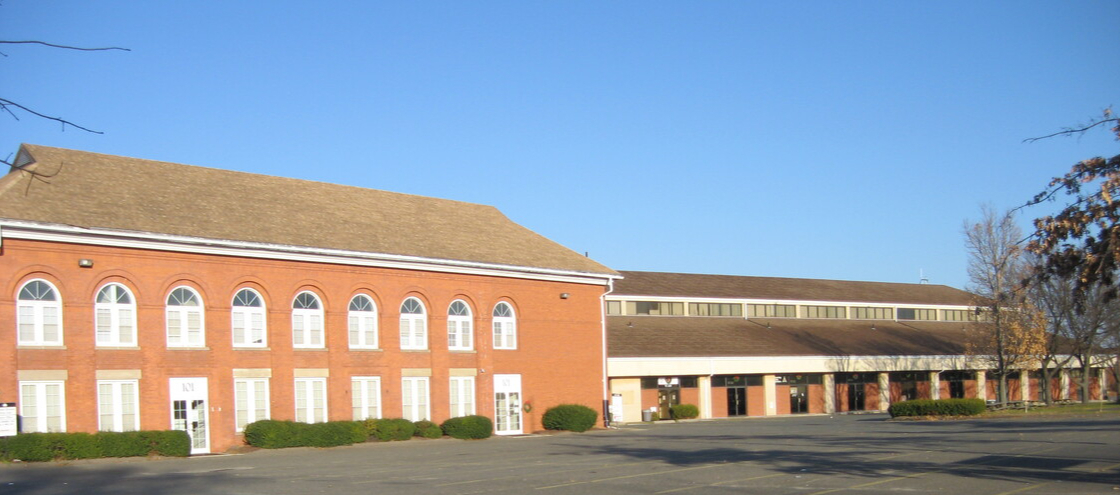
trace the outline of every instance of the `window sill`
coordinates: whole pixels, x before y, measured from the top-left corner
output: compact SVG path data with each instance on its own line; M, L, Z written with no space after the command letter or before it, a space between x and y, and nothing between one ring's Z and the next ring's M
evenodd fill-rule
M63 345L31 345L19 344L17 346L17 350L25 350L23 349L32 350L66 350L67 348Z
M519 349L515 347L496 347L492 349L495 350L509 350L514 351Z
M478 350L470 349L449 349L449 352L453 353L472 354L476 354Z

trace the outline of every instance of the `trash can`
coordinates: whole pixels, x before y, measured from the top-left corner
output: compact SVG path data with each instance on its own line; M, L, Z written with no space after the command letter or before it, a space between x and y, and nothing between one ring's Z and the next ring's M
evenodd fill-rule
M642 410L642 421L645 422L652 422L653 420L653 411L651 410Z

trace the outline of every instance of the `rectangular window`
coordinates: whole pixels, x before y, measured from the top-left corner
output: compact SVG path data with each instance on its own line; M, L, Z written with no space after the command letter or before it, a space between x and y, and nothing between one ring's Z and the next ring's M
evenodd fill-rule
M357 421L372 418L376 419L381 417L381 402L380 397L381 393L379 377L352 377L352 394L353 419Z
M852 307L852 317L855 319L894 319L894 309L887 307Z
M292 315L293 339L293 344L295 348L324 348L323 335L323 317L320 311L316 310L295 309Z
M622 315L622 301L607 301L606 306L608 315Z
M748 307L750 317L757 318L765 317L786 318L796 318L796 307L793 305L767 304L749 304Z
M98 392L99 430L116 432L133 431L139 430L138 397L138 382L134 380L102 380L97 382Z
M810 306L806 305L801 307L803 312L802 317L805 318L827 318L842 319L847 317L846 312L846 307L840 306Z
M475 396L474 377L450 377L450 417L466 416L475 414Z
M897 313L897 318L900 320L936 320L937 311L933 309L902 308L898 308Z
M429 398L429 378L425 377L402 377L402 409L403 418L412 421L426 420L430 419Z
M326 378L295 378L295 393L296 421L309 423L327 422Z
M235 378L234 382L235 390L235 411L236 431L243 431L246 425L258 421L270 418L269 395L269 380L265 378Z
M60 307L59 303L52 301L20 301L17 312L18 340L19 345L50 346L62 345L62 335L60 331L60 324L59 315Z
M626 303L627 305L627 315L684 315L684 302L678 302L637 301L630 301Z
M232 317L233 345L239 347L263 347L265 344L265 315L263 309L256 307L235 307L231 310Z
M941 310L942 320L947 321L958 321L956 322L972 321L976 321L975 312L971 310Z
M41 432L65 432L64 401L64 381L23 381L19 383L20 389L20 413L22 417L21 433Z
M689 303L689 315L694 316L714 316L737 317L741 317L743 308L741 304L729 303Z

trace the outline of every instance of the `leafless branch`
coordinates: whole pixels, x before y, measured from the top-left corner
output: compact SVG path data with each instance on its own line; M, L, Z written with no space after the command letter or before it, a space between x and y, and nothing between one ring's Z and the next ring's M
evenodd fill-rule
M25 190L25 196L29 193L31 183L36 180L48 184L50 183L49 179L57 175L61 170L64 163L60 164L59 168L52 173L48 174L43 173L36 170L30 170L24 167L20 167L8 160L0 160L0 164L6 165L13 169L30 175L32 180L28 181L27 187Z
M53 117L42 114L24 106L6 99L0 98L0 107L6 111L19 121L18 117L7 107L12 106L41 118L58 122L62 124L64 129L66 125L88 132L96 134L103 134L103 132L90 129L79 125L67 120L57 117Z
M35 40L17 41L0 40L0 44L36 44L56 48L80 51L108 51L112 50L131 51L131 49L119 47L100 47L92 48L63 45L54 44Z
M1107 123L1120 123L1120 118L1114 118L1116 117L1100 120L1088 125L1078 128L1068 128L1048 135L1025 139L1024 139L1023 143L1031 143L1053 137L1067 135L1065 136L1083 133L1099 125Z

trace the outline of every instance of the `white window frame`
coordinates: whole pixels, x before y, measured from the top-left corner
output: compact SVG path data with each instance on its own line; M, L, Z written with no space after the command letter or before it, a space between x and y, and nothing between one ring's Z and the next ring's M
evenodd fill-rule
M454 376L450 378L450 417L456 417L474 415L476 410L475 382L475 378L471 376Z
M119 283L107 283L99 288L95 297L94 325L96 346L103 347L133 347L137 346L136 298L129 288ZM110 297L115 297L116 301L110 302L98 302L104 291L116 292ZM120 300L122 293L127 297L129 302L125 303L115 302ZM108 336L103 336L102 330L103 326L108 328Z
M295 422L318 423L328 421L327 396L327 379L321 378L296 378L294 399L295 407Z
M369 296L365 294L357 294L351 300L348 307L348 325L349 347L356 349L378 349L378 315L376 302ZM368 302L368 305L361 302L362 301Z
M513 350L517 349L517 327L516 314L512 305L507 302L503 301L495 305L492 315L493 319L492 325L493 331L493 343L494 349L502 349ZM498 316L500 307L506 306L509 310L509 316Z
M402 417L410 421L430 420L430 377L402 377L402 390L401 394L402 410Z
M293 348L325 348L324 321L324 313L322 299L312 291L302 291L293 298L292 307ZM300 297L306 294L311 296L315 302L316 308L297 308Z
M353 419L356 421L372 418L377 419L381 419L381 386L380 377L374 376L353 376L351 379L352 388L351 392L352 402Z
M449 305L448 312L448 346L449 350L455 350L466 351L473 350L473 313L469 304L462 300L457 299Z
M427 313L426 307L422 301L415 297L409 297L402 301L400 319L400 348L403 350L428 350ZM418 313L406 313L406 306L409 301L415 301L420 312Z
M165 320L167 343L168 347L200 348L205 346L205 312L201 296L198 291L188 286L178 286L170 291L165 301ZM195 305L172 304L177 292L181 294L185 293L192 297ZM178 323L173 325L173 321Z
M235 294L231 306L231 331L234 347L243 347L262 348L266 347L268 338L267 329L267 311L262 297L256 290L249 288L241 288ZM249 293L251 297L238 297L243 293ZM238 341L238 333L241 333L242 340ZM238 301L245 300L244 304Z
M115 432L136 431L140 430L140 409L138 380L97 380L98 431L114 431ZM107 404L104 396L103 387L108 387L110 397ZM131 416L131 420L126 420L126 405L131 407L127 415ZM104 416L111 416L108 422ZM127 400L131 400L131 404L127 404ZM131 387L131 392L125 389Z
M23 419L21 427L21 433L45 432L66 432L65 381L44 380L42 381L19 381L20 413ZM53 405L48 403L47 387L58 386L57 396L59 401ZM52 418L57 418L57 427L52 428L50 424ZM29 418L33 418L34 426L29 428ZM50 414L52 409L58 411L55 415Z
M245 426L257 421L270 419L270 394L268 378L234 378L235 422L235 432L242 432ZM263 400L263 407L257 402Z
M17 337L18 345L41 346L63 346L63 330L62 303L60 293L56 287L48 281L41 279L33 279L21 285L17 294ZM40 291L29 298L23 298L25 290L30 294L29 285L39 283L47 286L52 299L41 299L48 294ZM55 334L54 338L48 338L46 329L50 318L54 319ZM24 326L29 326L31 330L31 338L25 338Z

